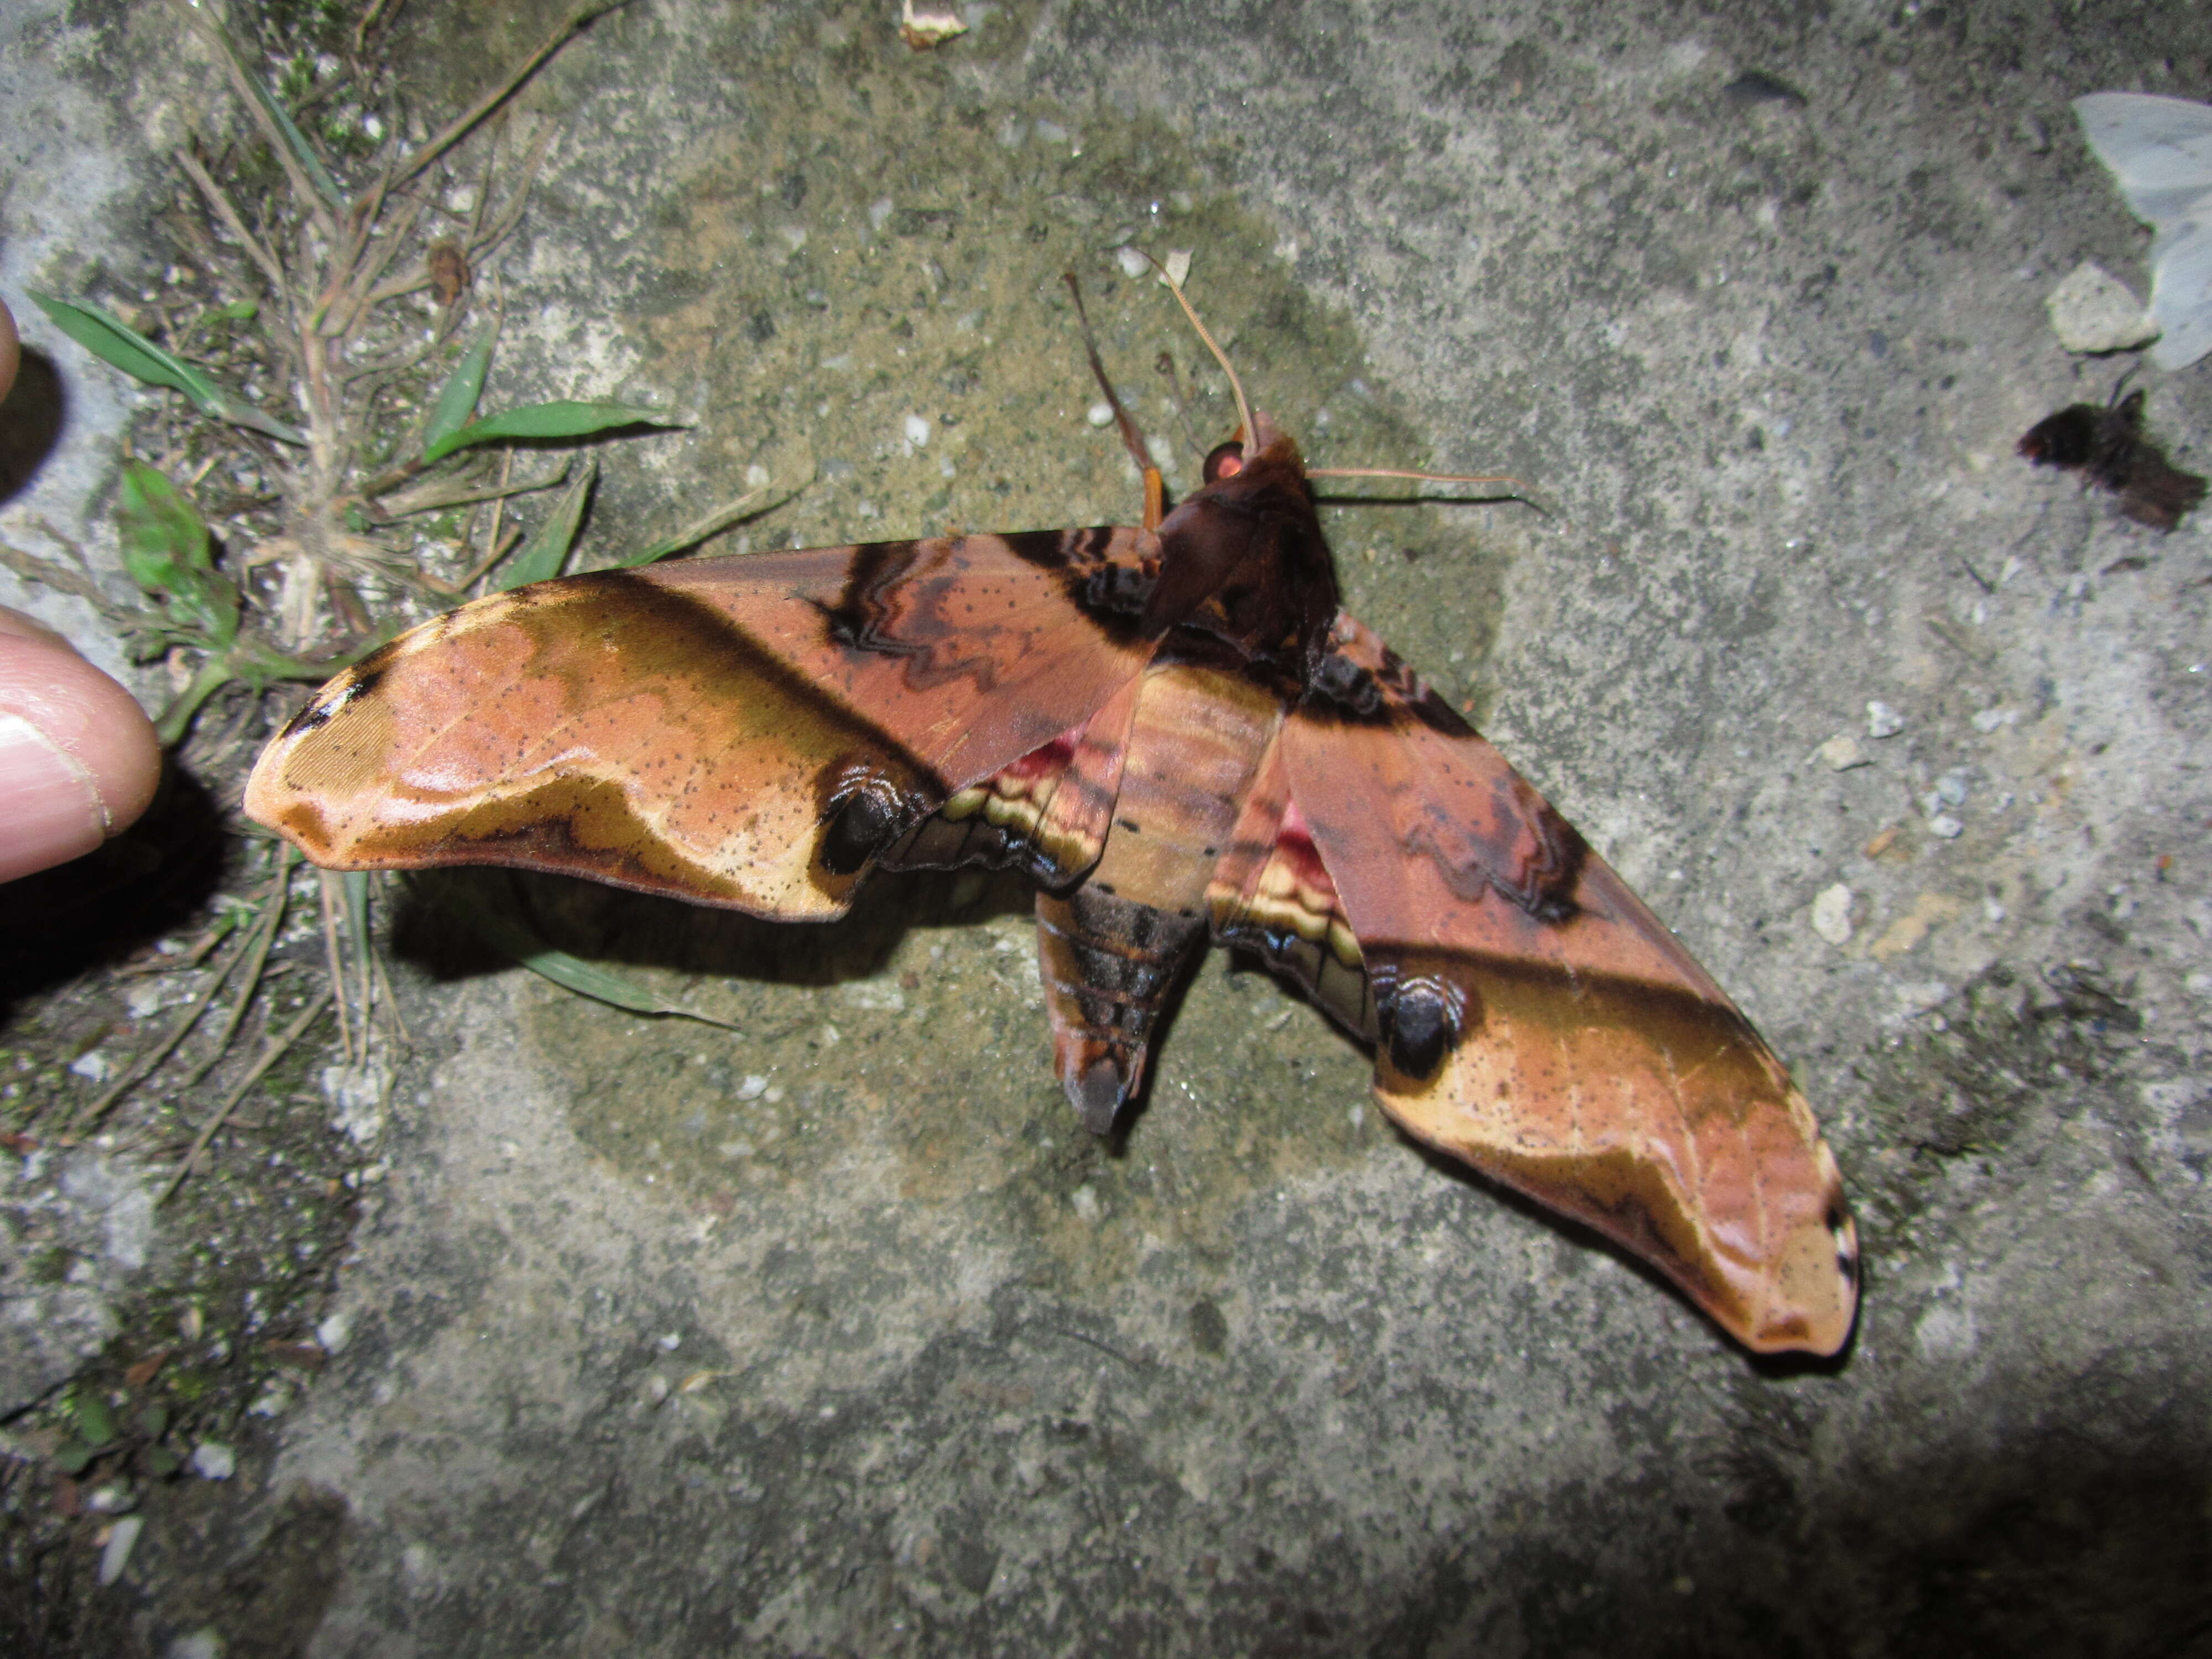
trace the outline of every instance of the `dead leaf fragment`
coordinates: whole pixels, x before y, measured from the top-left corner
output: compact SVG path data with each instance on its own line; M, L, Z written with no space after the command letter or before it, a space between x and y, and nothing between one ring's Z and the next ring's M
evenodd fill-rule
M470 288L472 275L461 247L451 240L441 240L431 245L425 259L435 297L441 307L451 308Z
M1884 963L1916 950L1933 931L1959 916L1963 908L1956 899L1933 892L1923 892L1917 898L1909 912L1897 917L1869 947L1869 954Z
M171 1351L164 1348L137 1362L125 1371L124 1379L126 1385L134 1390L143 1389L153 1380L171 1356Z

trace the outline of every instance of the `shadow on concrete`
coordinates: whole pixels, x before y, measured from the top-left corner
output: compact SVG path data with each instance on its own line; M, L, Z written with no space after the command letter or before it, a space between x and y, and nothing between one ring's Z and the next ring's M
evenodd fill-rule
M150 942L204 917L236 846L225 835L220 807L203 781L169 764L152 806L132 827L85 857L0 886L0 1021L27 997L59 987L95 964L119 960Z
M0 504L12 499L27 486L55 447L65 422L67 396L64 383L52 359L36 348L24 348L15 382L0 403Z

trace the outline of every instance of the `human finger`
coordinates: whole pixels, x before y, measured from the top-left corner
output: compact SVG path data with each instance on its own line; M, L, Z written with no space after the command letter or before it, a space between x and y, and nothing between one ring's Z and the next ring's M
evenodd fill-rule
M151 723L128 690L79 655L55 632L17 613L0 609L0 881L9 880L87 854L135 820L150 802L159 777L160 750Z

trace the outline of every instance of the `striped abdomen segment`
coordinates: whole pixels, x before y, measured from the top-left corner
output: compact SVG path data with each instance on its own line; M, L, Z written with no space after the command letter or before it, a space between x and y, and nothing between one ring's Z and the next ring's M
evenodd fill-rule
M1064 897L1041 891L1037 902L1041 967L1054 1039L1055 1068L1087 1127L1103 1133L1141 1083L1150 1034L1188 963L1208 942L1206 887L1261 757L1283 714L1279 699L1232 673L1172 663L1147 671L1141 681L1120 790L1103 854L1085 883Z

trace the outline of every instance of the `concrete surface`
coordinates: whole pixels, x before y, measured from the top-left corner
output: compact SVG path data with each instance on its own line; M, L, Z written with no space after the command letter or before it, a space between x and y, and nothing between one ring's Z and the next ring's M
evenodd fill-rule
M1766 6L1007 4L933 56L897 44L892 9L639 2L568 52L525 104L563 132L505 280L514 329L496 393L655 395L696 411L699 428L609 454L597 545L634 544L733 493L747 465L817 483L751 544L1128 519L1134 489L1089 384L1057 273L1083 270L1112 369L1195 471L1153 358L1216 382L1160 290L1115 274L1115 242L1194 250L1191 296L1315 461L1515 473L1552 508L1344 509L1331 519L1351 605L1486 726L1656 907L1799 1067L1858 1203L1870 1282L1856 1343L1835 1366L1753 1364L1643 1272L1414 1152L1364 1105L1364 1060L1262 976L1209 963L1160 1053L1151 1106L1117 1146L1087 1141L1053 1085L1019 890L971 882L882 883L852 923L810 937L545 883L532 902L562 939L740 1020L743 1034L614 1015L514 973L451 977L400 929L418 1057L402 1073L338 1308L349 1335L227 1510L149 1525L123 1585L139 1639L324 1655L2208 1653L2212 1349L2207 737L2210 519L2160 538L2010 453L2033 420L2108 389L2124 363L2071 359L2051 337L2043 297L2085 257L2142 288L2145 239L2079 141L2066 100L2100 88L2212 96L2212 14L2181 3L2063 15L2039 6L1834 5L1794 22ZM450 107L555 11L410 21L434 107ZM2177 460L2212 460L2212 369L2136 378ZM1863 763L1838 770L1815 750L1848 733ZM185 1573L218 1540L228 1579Z

